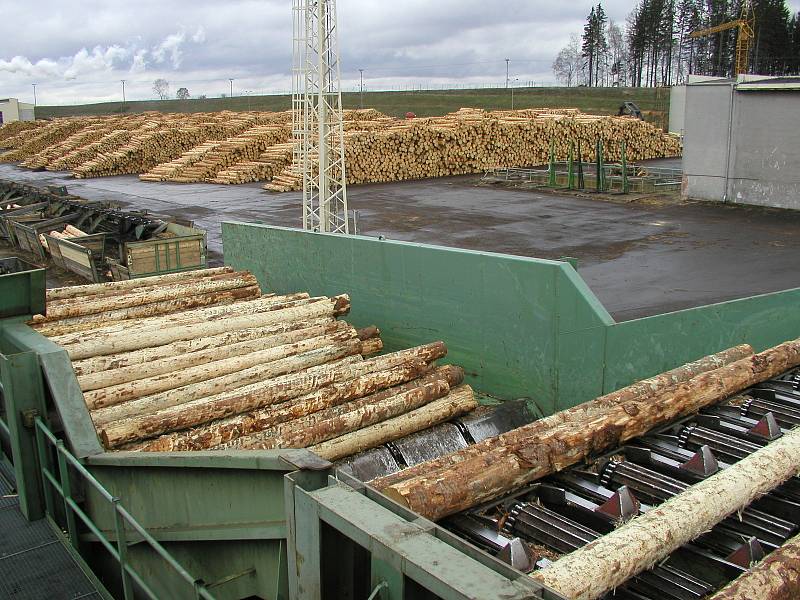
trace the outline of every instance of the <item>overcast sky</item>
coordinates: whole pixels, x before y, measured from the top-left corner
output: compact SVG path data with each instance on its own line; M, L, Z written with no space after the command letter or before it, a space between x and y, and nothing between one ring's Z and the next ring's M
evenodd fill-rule
M0 26L0 95L32 101L32 83L36 83L39 104L60 104L121 99L121 79L126 79L127 99L152 98L152 82L161 76L169 81L172 94L185 85L192 95L216 96L229 91L229 78L234 78L234 94L274 92L290 88L292 32L290 0L171 0L141 0L134 2L43 0L33 3L2 0ZM504 83L506 58L510 58L511 79L522 82L552 83L550 64L571 33L578 33L593 2L546 0L338 0L343 89L357 89L360 69L364 69L365 88L374 89L448 83ZM610 18L623 24L635 0L609 0L603 3ZM800 0L791 0L792 10L800 10Z

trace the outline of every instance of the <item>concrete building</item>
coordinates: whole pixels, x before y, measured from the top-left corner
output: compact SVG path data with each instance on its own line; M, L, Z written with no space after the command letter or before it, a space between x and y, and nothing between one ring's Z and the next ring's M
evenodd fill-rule
M5 99L0 99L0 124L16 121L31 121L35 120L35 108L33 104L20 102L15 98L9 98Z
M786 208L800 209L800 77L769 77L746 75L735 79L691 79L686 87L686 101L684 109L684 150L683 154L684 194L688 198Z

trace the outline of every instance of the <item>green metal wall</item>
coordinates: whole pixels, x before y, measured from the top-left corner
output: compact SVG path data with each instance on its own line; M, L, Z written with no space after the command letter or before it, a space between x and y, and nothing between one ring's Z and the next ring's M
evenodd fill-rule
M244 223L222 223L226 264L253 271L264 289L281 293L305 290L322 296L348 292L354 305L349 319L357 325L379 325L388 350L444 339L449 348L448 360L464 367L471 383L480 391L503 399L531 397L546 414L571 406L694 359L746 341L759 349L800 336L799 289L697 308L616 324L582 279L568 263L352 236L347 237Z

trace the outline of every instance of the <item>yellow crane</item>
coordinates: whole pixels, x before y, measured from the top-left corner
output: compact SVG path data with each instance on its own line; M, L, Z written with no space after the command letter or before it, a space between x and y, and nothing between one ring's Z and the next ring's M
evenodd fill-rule
M731 29L738 28L738 33L736 47L736 56L735 75L747 73L749 69L749 57L755 35L755 16L750 0L743 3L740 19L720 24L713 27L692 32L690 38L698 38L708 36Z

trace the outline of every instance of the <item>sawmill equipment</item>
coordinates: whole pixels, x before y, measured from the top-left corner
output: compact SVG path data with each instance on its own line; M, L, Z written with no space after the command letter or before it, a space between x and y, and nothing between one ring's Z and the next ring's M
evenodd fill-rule
M695 31L690 34L690 38L698 38L705 37L733 29L738 29L738 33L736 47L735 76L747 73L749 69L750 53L755 35L755 14L750 0L743 2L740 18L735 20L704 29Z
M349 234L344 146L344 135L340 81L340 64L338 50L338 32L335 0L294 0L293 8L294 26L293 103L293 135L295 146L295 165L302 172L303 188L303 228L307 230Z

